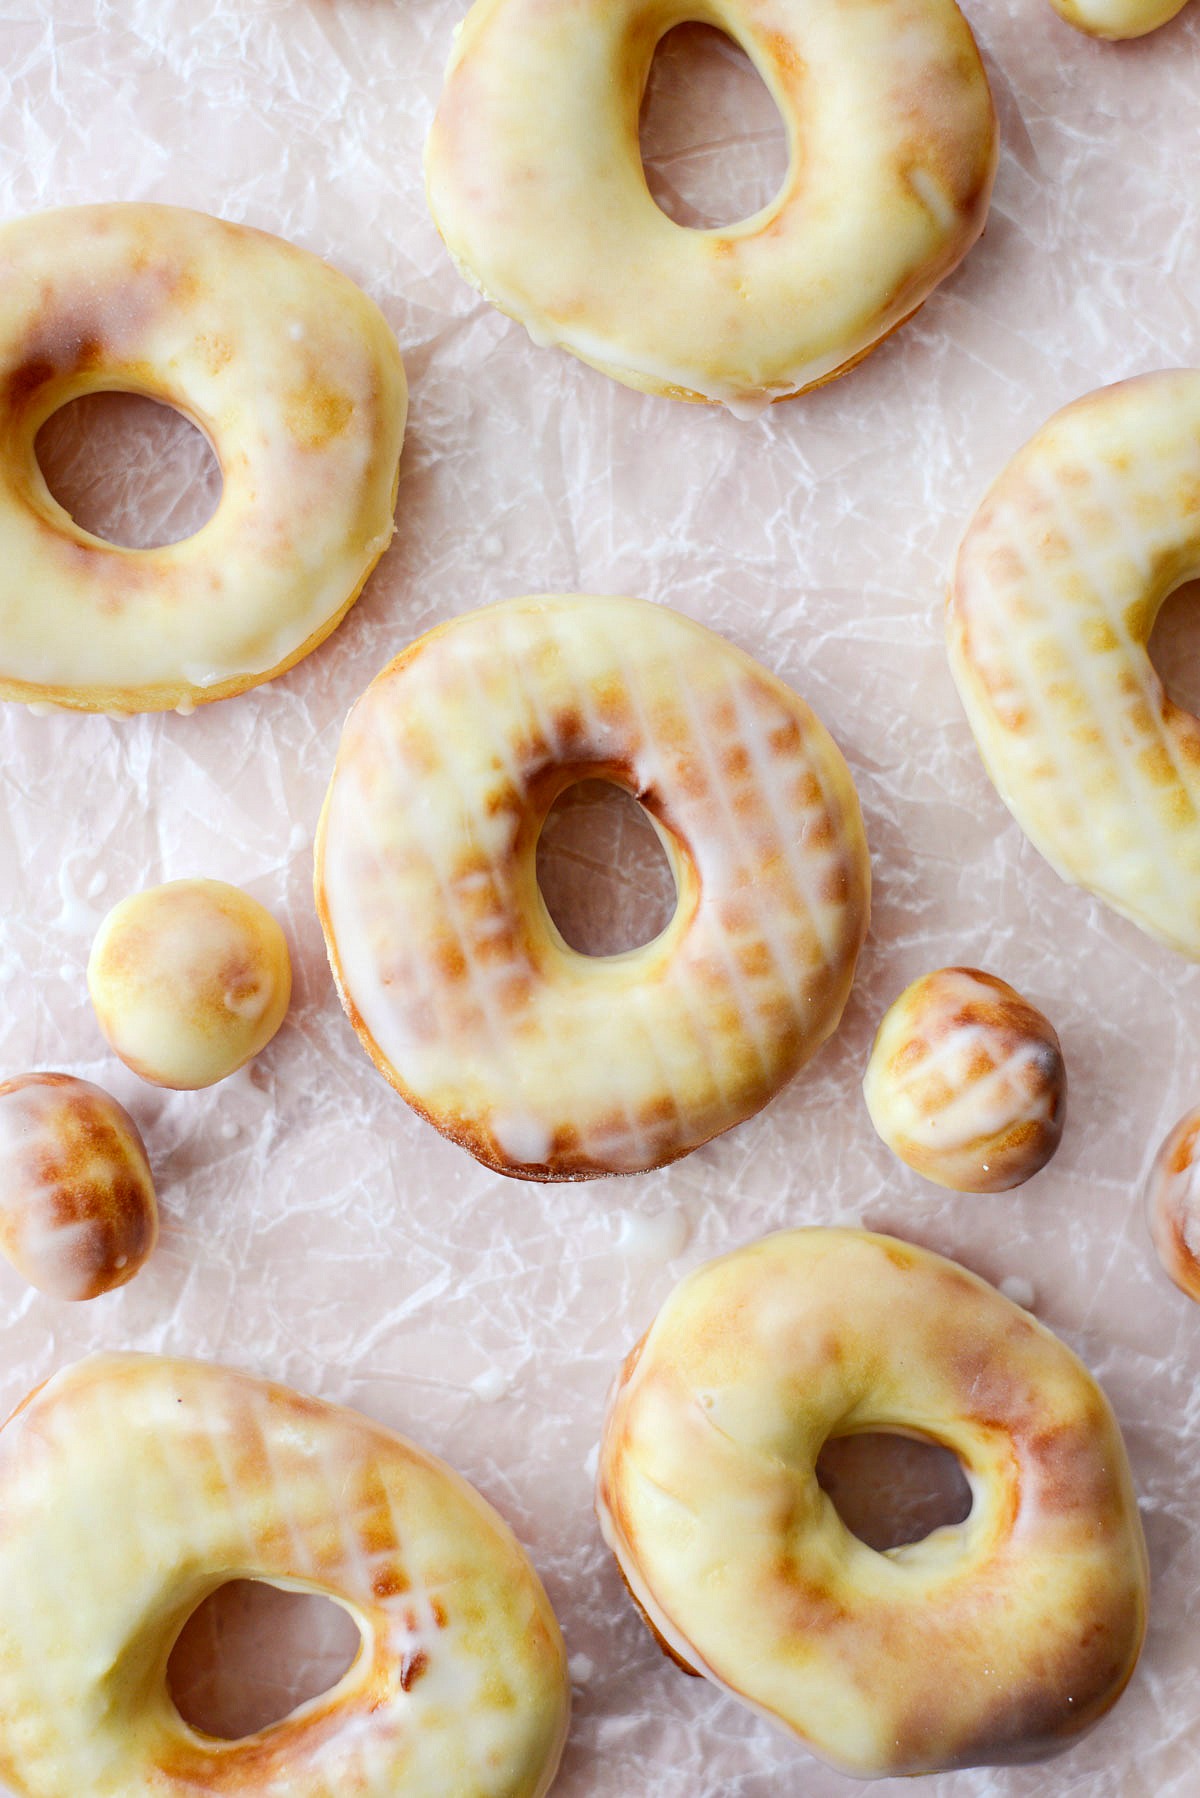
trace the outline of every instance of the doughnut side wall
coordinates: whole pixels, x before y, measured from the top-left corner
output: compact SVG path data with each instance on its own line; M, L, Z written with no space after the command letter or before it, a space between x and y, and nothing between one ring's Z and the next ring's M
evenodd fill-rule
M970 1767L928 1778L921 1798L1194 1798L1199 1745L1193 1596L1200 1587L1200 1344L1195 1306L1161 1271L1144 1218L1142 1186L1157 1146L1200 1098L1200 969L1061 879L1023 836L985 772L946 661L943 605L963 532L1003 467L1056 410L1105 383L1197 362L1200 196L1188 179L1200 68L1200 5L1128 47L1088 40L1041 1L966 7L997 103L1002 149L986 233L915 318L849 375L754 422L635 393L528 337L469 288L452 266L425 206L421 155L464 0L397 6L326 0L232 7L138 0L8 0L0 24L0 218L130 197L207 211L287 239L351 277L381 309L404 357L411 400L392 542L344 623L308 659L271 684L195 711L119 719L0 706L0 1081L42 1068L93 1081L125 1105L144 1140L159 1200L159 1245L129 1284L80 1306L34 1292L0 1259L0 1418L61 1368L95 1350L209 1357L354 1409L441 1457L479 1488L528 1551L563 1627L574 1692L572 1729L553 1798L850 1798L863 1787L662 1653L638 1616L592 1514L596 1448L611 1381L681 1276L742 1242L801 1224L868 1226L934 1250L1017 1292L1097 1377L1123 1433L1150 1555L1150 1623L1139 1667L1115 1710L1048 1764ZM861 799L872 870L872 922L840 1028L765 1111L659 1172L554 1185L502 1178L422 1121L373 1068L337 999L312 898L313 839L347 714L382 669L419 636L456 616L523 593L637 594L714 629L801 695L839 746ZM1010 984L1054 1025L1071 1096L1060 1149L1041 1173L1008 1194L952 1194L902 1166L874 1133L860 1091L879 1019L908 983L940 967L984 968ZM194 1094L150 1088L109 1054L87 999L84 970L100 919L128 892L196 875L241 886L281 921L294 966L293 1004L274 1041L233 1078ZM728 222L765 205L788 166L771 102L721 40L698 28L671 38L652 73L644 125L652 188ZM116 519L143 543L185 534L210 513L219 485L204 441L130 401L98 400L45 426L41 449L51 487L91 530ZM670 905L670 878L637 811L590 794L546 825L542 873L580 938L630 943ZM267 1650L338 1676L335 1646L302 1607L281 1644L253 1635L194 1678L227 1717L247 1691L278 1699ZM1168 601L1150 649L1177 703L1200 711L1194 593ZM910 1781L881 1779L880 1798L913 1798Z

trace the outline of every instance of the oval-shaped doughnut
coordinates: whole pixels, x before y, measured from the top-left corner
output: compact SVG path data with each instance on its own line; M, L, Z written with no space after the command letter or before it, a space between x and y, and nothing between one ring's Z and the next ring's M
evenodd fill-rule
M86 710L139 711L192 707L240 692L285 671L316 647L343 618L390 539L407 402L405 378L394 336L376 305L345 276L282 239L186 210L150 204L102 204L31 215L0 228L0 698ZM208 436L221 467L224 489L214 517L190 538L154 549L117 548L81 528L49 494L34 451L39 426L70 400L103 390L139 393L176 407Z
M1200 1304L1200 1106L1186 1113L1163 1141L1147 1178L1145 1192L1147 1220L1155 1250L1166 1274L1185 1295Z
M843 758L809 707L777 679L722 638L667 608L632 599L557 596L515 599L449 622L418 640L377 678L348 718L317 837L316 897L333 969L349 1016L377 1066L414 1108L490 1167L528 1179L568 1179L648 1169L673 1160L758 1111L838 1025L869 915L869 862L857 797ZM537 885L536 844L547 813L567 786L597 776L627 789L649 812L673 865L679 901L670 925L648 945L614 957L590 958L568 947L551 921Z
M28 1283L52 1297L84 1301L124 1285L139 1271L154 1250L158 1232L157 1200L143 1141L132 1117L113 1097L92 1084L62 1073L31 1073L0 1084L0 1250Z
M1087 35L1106 40L1126 40L1141 37L1157 29L1171 20L1181 11L1187 0L1051 0L1051 4L1065 21Z
M287 1012L291 993L291 963L284 934L271 914L251 896L226 882L188 877L131 894L108 913L94 939L87 970L88 989L102 1032L113 1050L141 1079L176 1090L196 1090L223 1080L259 1053L276 1034Z
M524 324L536 342L558 345L629 387L751 412L843 373L913 313L967 252L984 227L996 161L996 125L987 80L969 28L952 0L712 0L684 9L673 0L578 0L566 7L540 0L478 0L459 30L426 152L427 193L435 221L459 270L495 305ZM659 39L684 19L716 25L744 48L780 108L790 141L790 169L776 198L748 220L714 230L690 230L669 220L649 195L639 149L638 109Z
M172 1798L256 1792L298 1798L441 1798L465 1792L495 1798L541 1798L552 1780L565 1736L569 1697L563 1645L550 1604L525 1553L492 1508L444 1463L362 1416L217 1365L108 1353L66 1368L34 1394L0 1432L0 1779L30 1798ZM241 1740L218 1740L189 1728L170 1701L165 1673L173 1643L190 1615L218 1586L242 1577L319 1594L341 1603L363 1633L359 1655L339 1683L272 1726Z
M943 968L921 977L908 987L885 1013L872 1047L863 1084L864 1097L876 1132L902 1161L929 1180L956 1191L982 1193L1005 1191L1025 1182L1047 1164L1059 1145L1065 1120L1066 1072L1058 1036L1046 1017L1003 980L975 968Z
M795 1734L821 1758L861 1778L1044 1758L1066 1747L1110 1709L1131 1675L1145 1634L1147 1559L1122 1436L1105 1398L1080 1361L1027 1313L951 1261L887 1237L854 1230L808 1229L775 1234L700 1268L678 1285L620 1372L610 1399L600 1451L596 1505L602 1528L637 1603L670 1653ZM883 1430L937 1441L960 1457L973 1495L967 1520L881 1554L851 1535L816 1480L816 1459L827 1438Z
M949 595L947 629L951 668L987 771L1026 835L1062 877L1091 891L1154 936L1192 958L1200 958L1200 721L1171 702L1146 650L1158 610L1172 590L1200 573L1200 371L1178 370L1143 376L1088 395L1059 413L1022 449L994 483L965 535Z

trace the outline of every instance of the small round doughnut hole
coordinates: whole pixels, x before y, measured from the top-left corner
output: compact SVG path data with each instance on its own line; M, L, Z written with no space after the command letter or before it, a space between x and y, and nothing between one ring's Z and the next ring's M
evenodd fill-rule
M125 1284L140 1270L155 1246L158 1226L155 1190L142 1139L131 1117L109 1094L89 1083L61 1073L30 1073L0 1084L0 1249L22 1277L49 1296L73 1300L90 1299Z
M954 1190L980 1193L1007 1190L1026 1181L1047 1163L1058 1147L1065 1119L1066 1075L1059 1039L1047 1019L1011 987L991 974L968 968L946 968L927 974L910 985L884 1016L872 1048L862 1089L875 1130L901 1160L931 1181Z
M1163 1269L1178 1288L1190 1298L1200 1304L1200 1106L1184 1115L1164 1140L1156 1156L1146 1182L1145 1201L1150 1234Z
M88 967L88 990L101 1028L114 1052L140 1077L157 1085L182 1090L202 1088L223 1080L259 1053L274 1036L286 1014L291 992L291 965L283 932L269 912L239 888L212 880L186 879L151 888L126 898L112 910L97 932Z

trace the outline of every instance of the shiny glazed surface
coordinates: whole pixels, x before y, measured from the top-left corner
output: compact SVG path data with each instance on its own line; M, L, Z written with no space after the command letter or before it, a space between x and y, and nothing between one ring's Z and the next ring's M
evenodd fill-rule
M335 269L278 238L178 207L120 204L62 208L6 222L0 237L0 698L100 711L187 708L241 691L285 670L321 642L349 608L389 540L407 398L399 351L376 306ZM193 537L152 550L118 549L79 527L50 495L35 456L35 438L48 417L72 400L104 390L145 394L178 408L207 434L220 463L225 488L215 514Z
M1198 1735L1194 1595L1200 1587L1196 1309L1159 1270L1138 1199L1152 1151L1198 1096L1200 971L1063 882L1026 843L987 781L946 666L941 604L960 534L994 475L1055 409L1114 378L1195 359L1200 226L1189 166L1200 71L1200 9L1118 51L1073 33L1042 0L966 4L993 85L1004 141L989 231L918 316L852 374L747 426L716 409L645 398L530 343L456 276L427 214L419 161L464 0L247 0L236 7L162 1L7 0L0 193L5 215L135 193L240 218L330 259L378 302L402 347L414 394L393 546L325 648L266 688L186 717L35 716L0 706L0 1055L5 1071L61 1066L111 1089L138 1121L160 1181L161 1242L141 1275L117 1293L54 1312L1 1262L0 1415L69 1358L114 1347L203 1354L349 1405L441 1454L503 1511L531 1552L565 1628L574 1684L573 1728L554 1798L631 1798L653 1777L656 1798L863 1798L863 1790L739 1704L671 1666L636 1615L591 1515L596 1430L614 1368L686 1270L766 1231L806 1223L864 1224L945 1252L993 1282L1009 1281L1097 1375L1121 1421L1141 1501L1155 1587L1146 1651L1119 1708L1056 1763L878 1781L878 1798L1195 1798ZM506 1181L439 1136L374 1075L338 1003L312 901L312 839L348 708L398 650L438 623L519 591L642 593L714 628L802 694L835 734L859 788L874 860L873 921L840 1030L759 1118L658 1173L577 1186ZM997 1202L943 1193L900 1165L871 1130L859 1089L874 1030L894 995L932 966L995 967L1054 1020L1071 1072L1070 1114L1059 1153L1043 1175ZM228 1082L191 1095L146 1087L108 1054L82 983L93 932L121 894L200 869L246 888L279 918L294 952L295 994L287 1021L261 1057ZM724 218L745 217L773 194L781 134L744 60L708 33L680 31L651 73L649 157L658 180ZM166 430L130 442L117 401L90 423L62 417L54 470L138 532L186 528L214 498L203 469ZM647 871L620 811L601 807L583 840L553 834L578 933L629 942L648 916ZM1182 594L1165 606L1152 650L1175 696L1197 708L1194 608ZM218 1661L216 1693L263 1692L268 1654ZM297 1660L325 1667L324 1639L302 1609L288 1632Z
M516 599L454 621L409 647L373 682L348 719L318 834L315 895L346 1012L377 1066L420 1113L490 1166L530 1178L567 1179L643 1171L672 1161L759 1111L837 1028L869 918L870 865L857 796L839 749L803 700L730 644L667 608L631 599L572 595ZM674 869L678 898L673 918L651 943L615 956L589 959L569 947L550 919L536 881L536 846L555 798L587 776L601 776L633 793L654 821Z
M646 1616L674 1653L789 1729L822 1758L864 1778L1044 1758L1062 1750L1110 1709L1132 1674L1147 1624L1146 1554L1125 1451L1110 1407L1084 1366L1022 1309L948 1260L878 1234L817 1229L770 1235L693 1272L675 1289L618 1375L606 1414L596 1500L604 1534ZM815 1479L816 1457L828 1437L889 1428L928 1436L959 1455L975 1499L966 1522L880 1555L850 1535Z
M996 126L989 86L968 26L950 0L574 0L477 0L457 37L424 160L434 219L458 268L486 298L526 326L535 342L558 345L627 385L672 397L721 403L741 415L814 386L857 362L915 311L975 242L984 226L996 162ZM749 219L712 231L683 230L658 208L648 191L638 137L638 111L659 40L685 20L721 28L746 50L778 106L789 137L790 163L781 191Z
M507 1526L451 1468L363 1417L211 1363L108 1354L70 1366L34 1392L0 1433L0 1772L28 1798L150 1798L155 1795L271 1793L276 1798L393 1798L400 1789L419 1798L469 1791L485 1798L541 1798L549 1786L565 1732L568 1692L561 1636L538 1577ZM243 1576L328 1595L348 1609L362 1632L362 1648L339 1685L270 1728L233 1743L199 1735L184 1724L168 1696L164 1674L172 1644L190 1613L223 1582Z

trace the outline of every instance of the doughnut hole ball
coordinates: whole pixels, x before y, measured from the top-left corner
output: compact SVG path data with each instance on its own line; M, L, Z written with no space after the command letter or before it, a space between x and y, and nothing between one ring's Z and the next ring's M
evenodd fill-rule
M68 1300L87 1300L128 1283L149 1258L157 1240L158 1222L154 1184L142 1139L132 1118L110 1095L89 1083L62 1073L30 1073L0 1084L0 1249L21 1276L47 1295Z
M1058 1036L1044 1015L1005 982L981 970L952 967L926 974L907 988L885 1014L870 1053L863 1089L871 1120L880 1137L901 1160L930 1181L953 1190L980 1193L1005 1191L1025 1182L1049 1161L1059 1144L1065 1119L1066 1071Z
M1159 1149L1146 1182L1145 1203L1150 1234L1163 1269L1176 1286L1190 1298L1200 1304L1200 1106L1189 1111L1170 1132Z
M101 1028L112 1049L141 1079L176 1090L202 1089L224 1079L257 1055L275 1035L286 1013L291 993L291 966L285 938L274 918L255 900L235 886L207 879L185 879L150 888L126 898L112 910L97 932L87 971L89 993Z

